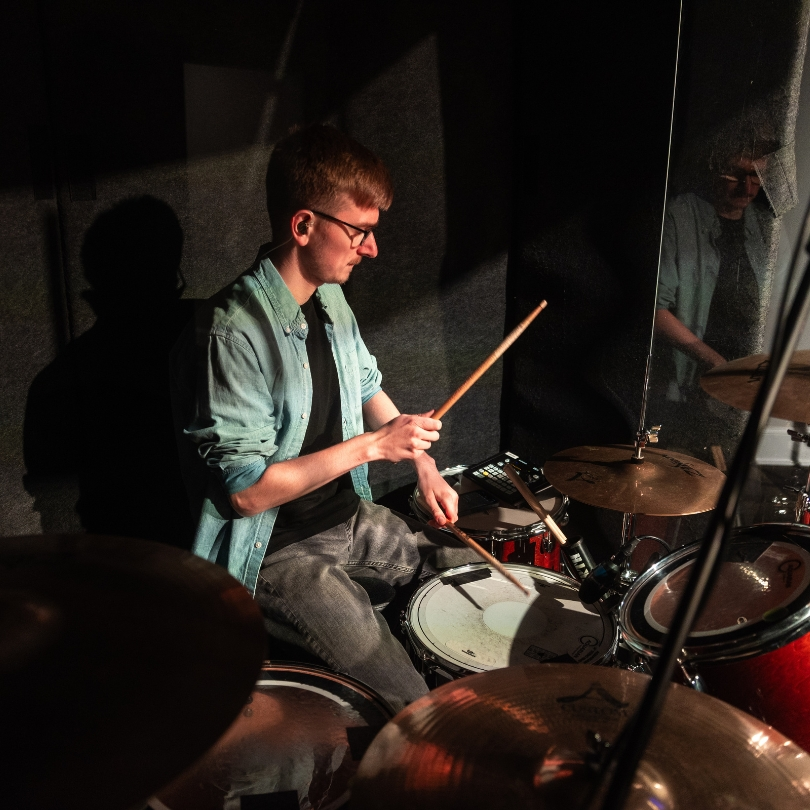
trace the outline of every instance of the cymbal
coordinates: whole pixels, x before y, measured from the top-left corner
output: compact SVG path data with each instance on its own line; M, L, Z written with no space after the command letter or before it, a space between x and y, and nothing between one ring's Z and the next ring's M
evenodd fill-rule
M221 736L241 709L254 684L264 656L266 641L261 615L247 591L223 569L179 549L141 540L83 535L52 535L0 538L0 748L4 755L3 804L18 810L53 807L63 810L126 810L142 802L199 757Z
M642 463L633 461L634 448L629 445L578 446L556 454L543 465L543 472L548 481L562 493L575 500L591 505L627 513L663 516L674 516L701 513L714 508L725 480L724 474L711 465L686 455L667 450L644 447Z
M712 397L735 408L750 412L767 368L770 356L765 353L734 360L714 368L702 375L700 382L703 389ZM810 351L804 350L794 353L773 408L771 416L778 418L805 423L810 422Z
M611 744L641 700L650 678L637 672L577 664L541 664L495 670L448 683L411 704L384 727L371 744L359 767L350 799L353 810L411 810L472 810L507 807L511 810L579 808L598 779L588 762L594 732ZM635 778L625 810L732 807L783 810L810 807L810 756L769 726L712 697L672 683L658 723Z

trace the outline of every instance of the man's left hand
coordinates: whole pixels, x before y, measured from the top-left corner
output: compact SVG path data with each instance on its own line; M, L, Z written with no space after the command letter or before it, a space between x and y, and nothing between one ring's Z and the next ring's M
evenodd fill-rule
M439 528L449 522L455 523L458 518L457 510L458 506L458 494L439 473L434 460L426 454L422 454L414 463L416 469L419 490L430 512L433 516L428 525Z

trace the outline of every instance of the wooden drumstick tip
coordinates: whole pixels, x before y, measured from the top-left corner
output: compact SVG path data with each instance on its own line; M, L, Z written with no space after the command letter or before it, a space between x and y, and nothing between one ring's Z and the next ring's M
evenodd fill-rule
M484 560L488 564L492 566L510 582L529 596L532 592L521 583L504 567L502 563L492 556L475 541L453 524L448 522L445 527L450 529L456 537L468 546Z
M513 466L508 463L504 465L504 471L528 505L546 525L550 532L561 545L566 545L567 541L566 537L547 510L544 509L536 497L522 480Z
M450 409L472 386L505 352L511 346L534 319L547 305L545 298L534 310L509 333L498 346L451 396L434 413L432 418L441 419Z

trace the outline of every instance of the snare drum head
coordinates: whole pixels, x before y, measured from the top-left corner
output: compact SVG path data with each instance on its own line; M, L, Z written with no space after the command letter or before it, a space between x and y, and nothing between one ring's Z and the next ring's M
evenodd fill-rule
M340 807L347 799L349 784L366 749L376 733L393 715L392 710L372 689L350 678L319 667L267 662L243 711L228 731L202 760L161 791L150 802L151 810L238 810L246 805L240 797L253 796L256 808L280 801L284 806L330 808Z
M528 536L546 528L544 524L532 510L506 506L498 506L460 517L457 522L458 527L475 537L488 536L494 534ZM557 521L561 523L561 515L565 509L565 499L557 490L550 486L538 492L538 500L545 510ZM475 483L461 474L467 467L457 466L440 471L442 476L449 479L451 484L459 494L480 489ZM411 502L415 516L426 524L432 517L417 486Z
M601 663L612 649L615 633L612 619L581 603L578 597L578 582L553 572L521 565L506 564L507 569L532 592L527 596L492 568L481 562L450 569L422 586L414 595L408 607L407 623L412 642L437 661L456 671L479 672L520 664L549 661L589 663Z
M697 658L721 655L725 649L745 650L747 646L758 647L784 635L786 644L796 626L806 623L810 595L810 528L792 524L764 524L735 531L729 558L723 565L708 600L693 629L686 648L689 655ZM678 603L693 569L699 547L691 546L671 554L636 580L625 598L620 615L621 629L630 646L640 652L656 654L670 626Z

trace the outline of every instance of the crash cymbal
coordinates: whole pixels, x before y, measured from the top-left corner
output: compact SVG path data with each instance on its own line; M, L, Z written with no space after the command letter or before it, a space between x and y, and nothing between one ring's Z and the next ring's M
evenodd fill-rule
M351 800L352 810L455 810L546 808L557 810L580 807L598 778L587 762L595 747L594 734L611 744L640 702L650 678L636 672L577 664L542 664L495 670L448 683L408 706L383 728L365 754L356 777ZM672 684L655 731L638 770L625 810L701 808L797 809L810 807L810 756L769 726L710 696Z
M710 396L732 407L747 411L751 409L768 365L769 354L759 354L731 361L708 371L701 377L700 384ZM805 350L794 353L772 411L772 417L805 423L810 422L810 351Z
M627 513L663 516L674 516L701 513L714 508L725 480L724 474L714 467L690 456L666 450L645 447L643 451L644 460L640 463L633 460L634 448L628 445L605 445L576 447L556 454L543 465L543 472L548 481L562 493L575 500L591 505Z
M134 807L203 754L229 726L251 691L264 656L266 638L260 614L247 591L221 568L181 550L142 540L81 535L0 538L0 748L3 752L3 806L20 810L57 807L61 810L123 810Z

